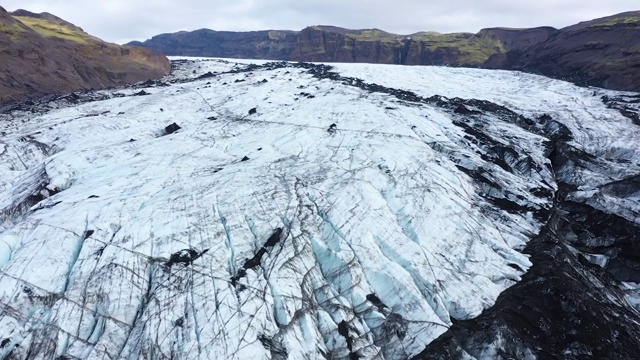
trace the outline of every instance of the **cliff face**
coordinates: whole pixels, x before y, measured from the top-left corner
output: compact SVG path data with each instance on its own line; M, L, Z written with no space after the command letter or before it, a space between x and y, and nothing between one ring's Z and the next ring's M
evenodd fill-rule
M147 41L129 43L150 48L168 55L200 56L269 59L301 61L336 62L357 62L420 65L433 64L439 65L480 66L493 54L502 52L506 50L500 39L482 34L458 33L454 34L420 33L409 35L396 35L376 29L362 30L351 30L327 26L315 26L306 28L299 32L289 31L223 32L204 29L191 32L158 35Z
M570 81L583 85L591 85L620 90L640 91L640 12L630 12L578 24L560 30L550 27L541 27L526 29L492 28L482 30L476 34L466 33L443 34L430 32L424 32L408 35L396 35L376 29L362 30L351 30L328 26L312 26L299 31L218 32L204 29L192 32L159 35L147 41L133 43L171 55L177 55L329 62L356 62L419 65L442 65L521 70Z
M146 48L131 46L120 46L104 42L86 33L80 28L48 13L36 14L21 10L11 13L0 7L0 105L58 93L66 93L86 89L98 89L157 78L167 75L170 70L170 64L166 57Z
M349 30L332 27L309 27L300 32L296 43L289 59L303 61L358 62L416 65L451 65L478 66L488 59L490 55L504 50L502 44L494 38L465 33L450 34L428 33L418 33L406 36L387 33L378 29L366 30Z
M205 29L201 29L191 32L180 32L172 34L160 34L144 42L133 42L129 44L143 46L168 55L203 56L242 58L279 59L288 57L291 51L292 44L296 42L296 33L292 31L272 31L236 32L216 31Z
M536 27L538 28L523 29L501 28L494 28L482 29L478 34L479 37L484 38L489 38L500 42L503 46L511 51L525 49L537 45L546 41L560 31L552 27Z

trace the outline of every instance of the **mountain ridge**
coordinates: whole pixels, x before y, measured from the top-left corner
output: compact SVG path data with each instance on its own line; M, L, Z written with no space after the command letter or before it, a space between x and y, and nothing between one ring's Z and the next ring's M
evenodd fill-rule
M326 25L309 26L299 31L281 30L267 30L244 32L219 31L204 29L188 32L159 34L143 42L132 42L139 46L145 46L168 55L322 62L353 62L413 65L441 65L513 70L520 70L569 81L582 85L595 86L628 91L640 91L640 26L640 11L631 11L580 23L559 29L547 26L519 29L495 27L482 29L476 33L450 33L418 32L407 35L394 34L378 29L363 29L355 30Z
M80 90L99 89L154 79L167 75L170 70L170 64L166 57L146 48L131 46L122 46L105 42L87 33L80 27L49 13L36 14L25 10L10 12L0 7L0 106L55 94L65 94Z

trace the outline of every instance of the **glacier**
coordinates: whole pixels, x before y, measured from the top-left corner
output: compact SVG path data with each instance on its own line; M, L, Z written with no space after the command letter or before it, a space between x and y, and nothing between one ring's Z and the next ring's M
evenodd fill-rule
M454 68L353 64L316 64L214 59L172 58L173 72L166 78L122 88L82 92L4 108L0 113L0 359L378 359L439 358L501 358L546 358L521 335L517 343L501 332L504 323L475 341L468 329L500 310L509 296L528 284L525 277L552 269L567 274L566 284L582 276L603 295L595 301L605 320L620 317L613 345L620 343L620 358L634 353L633 338L640 335L640 264L637 260L640 223L640 95L584 87L525 73ZM578 340L562 345L561 355L569 359L611 350ZM554 250L530 251L552 235Z

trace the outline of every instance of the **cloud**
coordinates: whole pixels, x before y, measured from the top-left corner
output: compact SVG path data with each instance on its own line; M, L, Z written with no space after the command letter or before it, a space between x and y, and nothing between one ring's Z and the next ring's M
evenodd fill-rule
M510 0L454 0L430 2L411 0L390 1L386 0L327 0L323 1L299 0L237 0L233 1L213 0L152 1L132 0L114 0L102 2L90 2L82 0L55 0L49 1L5 0L3 6L10 11L22 8L35 12L50 12L81 27L91 34L109 41L121 43L133 40L143 40L162 33L203 28L238 31L273 29L284 29L299 30L310 25L332 25L350 28L377 28L396 33L408 34L420 31L457 32L476 32L482 28L499 26L512 27L525 27L546 26L563 27L582 21L637 9L637 0L540 0L526 3Z

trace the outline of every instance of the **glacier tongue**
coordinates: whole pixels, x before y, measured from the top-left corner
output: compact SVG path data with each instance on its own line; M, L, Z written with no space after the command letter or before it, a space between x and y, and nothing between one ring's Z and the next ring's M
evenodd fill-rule
M0 358L159 359L282 359L353 358L405 359L416 355L459 320L473 319L492 306L503 291L518 282L532 264L521 250L541 229L550 214L558 186L550 158L549 115L574 135L572 145L595 152L614 145L612 156L631 160L608 176L621 178L638 170L638 131L619 112L591 99L584 89L553 81L555 95L590 103L589 114L565 108L572 102L541 98L531 89L548 87L548 79L526 75L527 91L495 90L522 80L523 74L472 70L362 65L340 65L334 73L320 65L275 63L257 64L204 60L175 60L172 77L137 87L81 94L79 101L66 98L39 105L33 112L17 110L1 115L3 136L0 142L0 306ZM572 179L584 187L575 197L584 196L599 185L596 174L585 170ZM614 210L630 219L637 210L623 204ZM481 80L471 89L460 86L471 76ZM608 134L595 145L590 142L603 127ZM415 76L422 71L441 71L445 76ZM611 198L594 200L601 204L622 202ZM470 102L455 96L488 100Z

